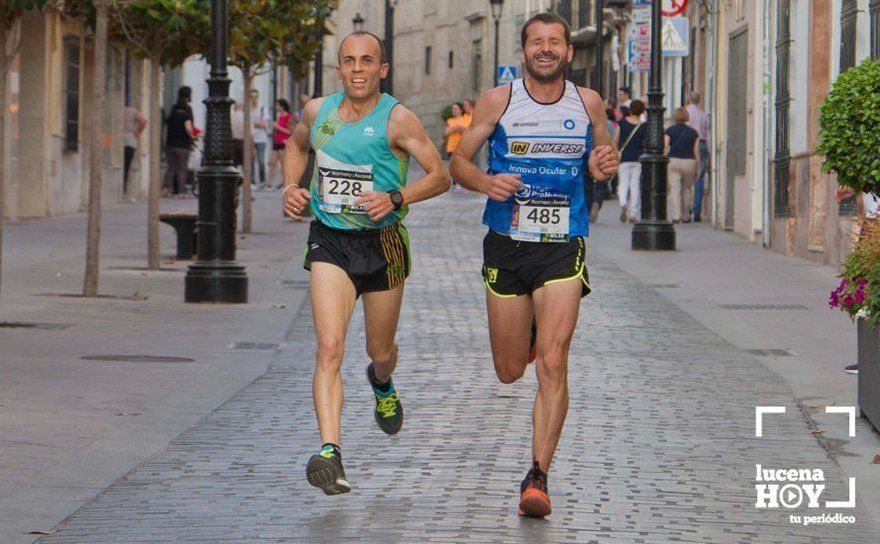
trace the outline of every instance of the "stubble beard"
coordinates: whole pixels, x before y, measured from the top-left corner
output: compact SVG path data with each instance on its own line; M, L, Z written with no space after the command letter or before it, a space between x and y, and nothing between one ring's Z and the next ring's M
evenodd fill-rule
M568 64L567 60L563 57L560 58L557 67L550 72L541 72L537 65L538 54L532 57L526 57L526 70L532 78L541 83L551 83L557 80L563 75Z

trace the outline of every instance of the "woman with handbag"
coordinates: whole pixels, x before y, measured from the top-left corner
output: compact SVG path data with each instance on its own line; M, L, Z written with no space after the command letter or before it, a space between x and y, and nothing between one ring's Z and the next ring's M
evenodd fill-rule
M697 176L700 157L699 150L699 133L688 125L689 115L686 108L680 107L673 110L673 118L674 124L666 129L665 136L666 153L669 157L668 169L667 210L674 223L683 222L688 224L691 220L691 215L694 193L694 183Z
M634 223L639 219L640 209L640 183L641 171L640 156L644 153L646 132L640 117L645 110L645 104L640 100L632 100L628 109L627 116L619 120L619 141L623 142L620 148L620 161L618 169L619 184L618 189L618 197L621 207L620 221Z

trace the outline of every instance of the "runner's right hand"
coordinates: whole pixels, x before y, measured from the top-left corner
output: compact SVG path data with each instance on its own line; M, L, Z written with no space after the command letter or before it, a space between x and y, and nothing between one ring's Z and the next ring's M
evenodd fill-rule
M520 180L521 176L518 174L497 174L490 177L490 182L485 192L489 198L501 202L508 200L513 195L524 185Z
M286 191L284 198L284 214L300 222L303 218L302 215L310 199L310 195L309 190L299 187Z

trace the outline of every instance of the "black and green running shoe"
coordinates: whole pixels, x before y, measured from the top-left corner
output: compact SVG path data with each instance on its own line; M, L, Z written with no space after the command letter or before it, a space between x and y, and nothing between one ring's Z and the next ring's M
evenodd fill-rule
M320 488L327 495L335 495L349 492L352 488L345 476L340 457L334 451L333 446L326 446L317 454L312 456L308 461L306 473L308 482L313 486Z
M382 431L389 435L394 435L398 433L402 426L404 414L402 404L397 393L392 380L389 378L387 386L387 391L383 391L379 386L375 379L375 374L373 370L373 362L367 366L367 376L374 393L376 401L376 406L374 414L377 424Z

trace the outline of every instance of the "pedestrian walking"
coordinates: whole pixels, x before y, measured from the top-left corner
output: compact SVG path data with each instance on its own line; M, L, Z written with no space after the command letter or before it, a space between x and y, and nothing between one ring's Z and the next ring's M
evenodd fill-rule
M709 117L699 106L701 99L700 92L692 91L689 96L686 108L689 116L688 125L698 132L699 138L699 172L695 182L694 199L692 209L694 222L701 222L702 201L705 190L705 180L710 158L709 149L710 121Z
M127 194L129 171L138 146L138 140L140 135L143 131L147 124L147 119L135 108L131 106L127 106L124 111L124 133L123 137L124 149L124 173L123 194Z
M694 190L694 182L697 176L700 157L698 132L687 125L689 117L687 109L682 106L673 110L673 118L674 124L666 129L664 136L666 152L669 158L668 169L667 208L674 223L683 222L688 224L691 220L691 212L693 204Z
M539 386L534 405L531 466L520 486L519 514L540 518L551 513L547 477L566 416L569 397L567 383L568 350L577 321L581 298L590 292L584 241L589 229L589 212L584 195L583 171L588 168L593 179L602 182L615 175L618 157L603 119L606 111L598 94L563 79L574 52L568 22L555 14L541 12L527 21L521 31L521 56L525 78L488 90L476 104L472 123L460 141L451 161L451 174L465 187L488 195L483 221L489 229L483 243L484 259L483 271L492 355L497 376L505 385L517 381L534 359ZM488 139L490 168L484 173L472 161Z
M190 198L186 188L189 157L195 135L193 124L193 115L190 106L192 92L190 87L184 86L179 88L177 101L166 119L166 145L165 154L167 167L163 181L162 196L178 195L182 198Z
M269 168L269 174L266 183L266 188L274 188L274 181L279 169L281 169L282 175L282 185L283 183L283 157L286 141L290 136L296 121L290 110L290 105L288 101L282 98L276 101L274 105L275 113L275 120L273 124L273 148Z
M645 152L645 142L647 131L641 120L641 116L645 109L644 103L640 100L632 100L627 111L628 115L620 120L619 124L620 156L620 163L618 171L618 198L621 208L620 221L635 223L640 218L641 210L640 188L641 170L640 156Z
M244 162L244 118L243 105L240 101L236 101L233 106L230 117L231 123L231 128L233 152L233 162L236 167L242 167Z
M457 146L462 134L470 123L470 117L464 117L464 105L459 102L451 104L451 116L446 121L446 125L444 133L446 137L446 144L445 149L447 156L450 156Z
M254 154L251 166L251 183L260 188L267 183L266 176L265 150L269 141L268 130L271 123L271 118L266 107L260 105L259 91L253 88L250 92L251 124L251 128L254 145ZM256 170L258 166L260 177L259 183L256 177Z
M590 211L590 223L596 223L598 219L599 213L610 191L614 178L608 181L594 181L585 168L584 172L585 178L585 192ZM618 123L615 118L616 116L615 108L605 101L606 126L611 137L613 147L617 149L619 133L619 128Z
M310 227L304 266L311 271L310 293L317 345L313 391L322 448L308 460L306 474L308 482L330 496L351 490L342 465L340 420L343 400L343 389L340 371L349 321L358 298L363 296L367 354L371 361L365 371L376 401L374 418L382 431L392 436L402 428L404 413L400 397L391 376L397 364L398 348L395 338L406 276L410 273L408 234L402 223L411 205L445 192L450 182L438 152L426 134L416 115L378 88L390 68L380 38L360 30L342 39L337 55L343 92L309 101L286 146L283 196L285 213L300 220L307 205L316 217ZM316 149L316 166L309 191L298 185L307 165L309 148ZM408 157L414 157L426 174L407 185Z

